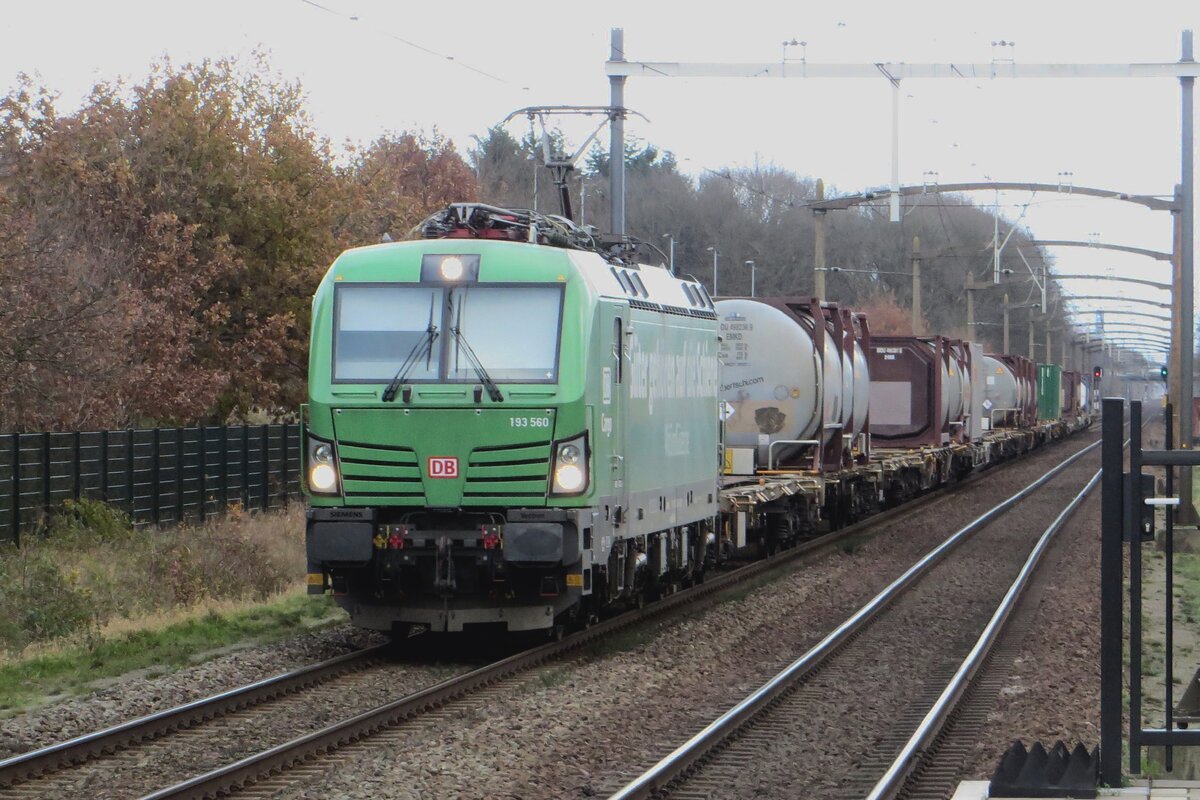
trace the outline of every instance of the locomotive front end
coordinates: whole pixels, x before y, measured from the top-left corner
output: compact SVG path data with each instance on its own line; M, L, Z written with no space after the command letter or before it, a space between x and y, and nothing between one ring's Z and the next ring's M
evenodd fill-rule
M314 298L308 405L305 411L305 472L310 593L331 591L358 626L384 630L458 631L470 625L495 624L512 631L550 628L581 601L585 552L583 536L594 514L588 504L595 484L581 363L591 317L589 293L566 250L519 242L442 238L349 250L334 263Z

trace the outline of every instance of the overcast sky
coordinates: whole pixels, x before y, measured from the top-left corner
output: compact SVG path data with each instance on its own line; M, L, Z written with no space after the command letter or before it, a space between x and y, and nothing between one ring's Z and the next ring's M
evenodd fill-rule
M152 60L168 53L175 62L268 50L275 69L305 85L315 126L334 141L367 141L386 130L439 128L466 150L472 134L480 134L519 107L537 104L607 104L609 86L603 70L611 27L624 27L627 59L653 61L779 61L790 39L808 43L786 48L789 62L989 62L995 57L1025 62L1162 62L1179 60L1181 30L1200 29L1200 4L1193 2L1096 3L1074 2L752 2L727 3L713 13L700 4L617 0L607 3L408 3L374 0L258 0L59 2L44 0L5 7L10 38L0 50L0 77L10 86L19 71L36 73L73 108L95 81L121 77L138 82ZM930 170L944 183L991 179L1056 183L1064 170L1076 184L1138 193L1168 194L1179 179L1180 95L1178 81L1167 79L905 81L901 117L901 183L920 184ZM819 178L843 194L889 183L891 172L891 89L882 76L879 80L630 79L625 103L650 119L630 121L628 132L676 154L685 173L766 162ZM1171 249L1169 216L1118 203L1047 195L1007 194L1000 197L1010 219L1028 202L1025 222L1040 239L1101 239L1160 250ZM1059 271L1099 273L1109 270L1168 280L1166 265L1134 256L1064 248L1055 251ZM1109 294L1121 283L1070 283L1079 294ZM564 131L583 139L587 123L564 121ZM1152 289L1130 289L1130 295L1166 300ZM514 135L528 129L524 119L511 124ZM996 40L1015 41L1015 47L992 47Z

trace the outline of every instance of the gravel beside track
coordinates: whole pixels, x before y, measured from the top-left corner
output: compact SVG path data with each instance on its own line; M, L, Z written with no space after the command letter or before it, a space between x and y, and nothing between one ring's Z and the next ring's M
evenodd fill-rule
M1100 460L1097 452L1069 468L1047 486L962 544L843 650L797 692L783 700L759 723L771 736L750 735L745 743L736 741L714 760L718 778L712 780L707 766L684 788L690 798L697 784L708 788L712 798L791 798L801 788L806 797L861 799L880 776L878 760L889 761L911 730L897 730L898 719L906 714L918 720L974 643L1046 526L1094 473ZM719 771L740 757L753 766L749 769Z
M1070 745L1081 741L1090 749L1099 743L1099 583L1101 500L1098 491L1085 502L1061 534L1064 538L1053 557L1044 567L1056 576L1046 589L1019 656L1014 660L1010 681L1002 690L991 714L985 738L975 744L975 754L963 779L988 780L1006 749L1018 738L1028 745L1039 739L1048 747L1061 738Z
M1098 491L1085 502L1060 535L1062 540L1045 568L1053 571L1054 578L1048 585L1019 655L1014 661L1009 682L1000 692L998 700L990 715L986 736L975 744L975 752L962 779L989 780L1002 755L1016 739L1028 745L1040 740L1047 748L1060 739L1070 745L1081 741L1089 750L1099 743L1100 677L1099 673L1100 607L1099 577L1100 561L1101 497ZM1150 448L1164 447L1162 421L1150 422L1144 433L1144 446Z
M347 623L273 643L249 647L155 678L131 676L115 679L112 685L102 690L32 709L0 722L0 758L9 757L263 679L284 671L320 661L382 642L384 638L352 627Z
M433 662L424 657L411 663L377 662L360 670L327 679L324 683L245 709L225 714L209 721L121 751L110 756L5 789L0 789L0 799L82 797L94 800L140 797L162 787L173 776L187 777L213 769L386 702L397 696L414 692L471 668L472 664Z
M397 798L536 798L593 796L611 791L662 756L810 646L949 533L1011 494L1095 436L1088 435L1038 452L922 509L918 516L884 525L875 537L848 552L836 552L780 580L701 613L674 617L672 621L599 650L592 657L545 667L492 689L485 703L451 707L426 721L340 749L335 755L305 769L312 782L302 790L271 793L269 784L256 787L252 796L376 798L382 793ZM846 744L829 741L803 753L807 767L818 773L846 764ZM1094 459L1088 458L1066 473L1081 484ZM970 596L979 575L964 574L956 588ZM833 731L849 725L844 714L834 714L823 727ZM894 679L885 669L876 678L885 685ZM998 525L1020 527L1012 522L1016 509ZM885 719L890 711L885 702L875 707ZM872 705L859 691L858 705Z

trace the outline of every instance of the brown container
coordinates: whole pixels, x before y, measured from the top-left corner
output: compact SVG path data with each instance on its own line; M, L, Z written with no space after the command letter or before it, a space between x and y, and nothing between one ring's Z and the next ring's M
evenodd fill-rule
M1080 392L1081 374L1076 371L1070 371L1064 370L1062 374L1062 388L1063 394L1062 413L1065 418L1073 419L1079 417L1083 412Z
M961 368L949 341L943 337L874 336L871 341L869 359L871 378L871 410L870 431L874 446L886 448L913 448L942 445L961 440L965 433L962 417L951 419L951 405L962 406L961 397L956 401L951 396L951 373Z

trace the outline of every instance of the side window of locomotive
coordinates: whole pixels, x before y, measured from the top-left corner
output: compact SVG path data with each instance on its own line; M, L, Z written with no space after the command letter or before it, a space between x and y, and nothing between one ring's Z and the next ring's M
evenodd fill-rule
M623 380L623 366L624 362L623 349L623 320L619 316L614 318L613 323L613 352L615 368L614 371L615 383L620 384Z

